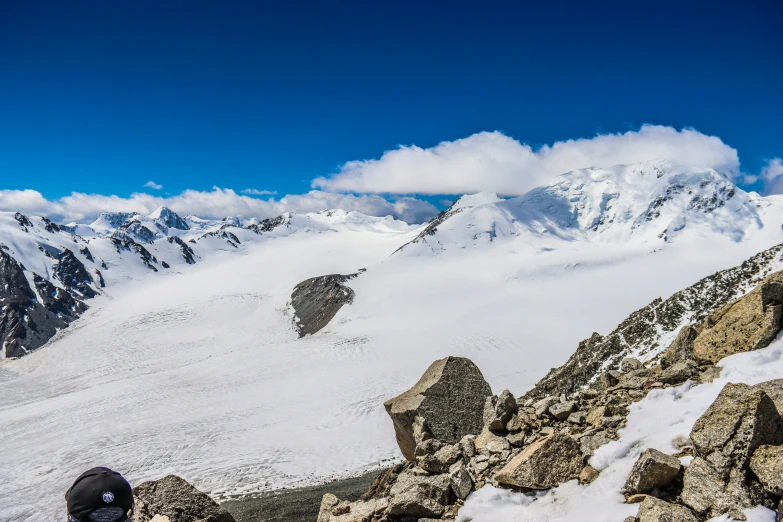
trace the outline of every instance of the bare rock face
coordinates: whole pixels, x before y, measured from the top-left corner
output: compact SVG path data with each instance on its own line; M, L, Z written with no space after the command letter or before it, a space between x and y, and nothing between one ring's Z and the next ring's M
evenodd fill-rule
M631 494L648 493L654 488L663 488L669 485L679 472L681 468L681 464L679 459L665 454L655 449L650 448L643 452L633 467L625 485L625 489L626 493Z
M696 372L695 366L693 365L691 361L679 361L666 368L658 377L658 381L669 384L679 384L694 376Z
M703 329L693 341L693 349L696 359L715 363L729 355L767 347L781 329L781 320L783 316L783 273L777 272L769 276L757 287L741 299L723 306L708 316Z
M406 459L415 463L416 438L413 430L417 417L424 422L429 433L438 440L448 444L456 444L466 435L477 434L482 431L484 405L487 397L491 395L491 389L474 363L468 359L457 357L448 357L434 362L412 388L400 395L387 401L384 405L393 422L398 444Z
M353 290L342 283L358 276L358 274L343 275L333 274L308 279L296 285L291 296L293 308L297 319L296 325L300 337L318 332L327 325L343 305L352 303L355 294Z
M669 503L651 496L647 496L640 505L639 513L637 518L638 522L699 522L699 520L690 510L685 507Z
M496 474L495 478L499 483L515 487L527 489L549 489L561 483L578 478L583 468L583 459L579 444L570 437L562 434L555 434L539 440L527 447Z
M448 503L450 492L450 476L445 474L432 476L415 475L408 473L402 473L390 490L390 499L387 512L391 515L409 515L417 517L428 517L439 518L445 511L445 507Z
M170 522L235 522L234 518L207 495L194 487L183 479L174 475L169 475L159 480L145 482L133 489L135 500L135 522L150 522L155 517L167 517Z
M775 379L755 385L754 388L761 390L767 394L774 403L779 413L783 414L783 379Z
M752 474L749 466L751 457L761 445L783 445L783 421L770 397L760 389L743 384L727 384L713 404L695 423L690 437L693 443L696 456L686 471L683 480L682 502L703 515L715 516L760 504L765 496L763 490Z
M765 490L776 497L783 497L783 446L773 446L765 445L759 447L752 455L750 463L750 467L753 472L758 478Z
M518 410L518 406L514 397L509 390L505 390L498 396L487 397L484 408L484 425L489 429L493 431L503 432L507 431L506 426L513 416Z

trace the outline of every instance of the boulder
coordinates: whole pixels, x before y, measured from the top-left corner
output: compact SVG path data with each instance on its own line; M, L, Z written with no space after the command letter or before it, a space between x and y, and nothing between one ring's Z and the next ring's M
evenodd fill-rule
M567 419L570 414L574 411L576 405L574 401L567 401L563 402L559 402L553 405L549 409L549 413L555 418L559 420Z
M684 503L701 515L715 516L757 505L763 500L764 492L750 470L750 458L761 445L783 445L783 421L769 396L762 390L748 385L731 383L726 385L710 408L696 422L690 435L696 457L685 472L681 497Z
M567 422L574 424L581 425L585 423L587 415L585 411L578 411L570 414L567 418Z
M340 511L334 510L331 515L326 521L329 522L369 522L373 519L374 515L378 515L386 511L390 500L386 498L375 498L369 500L353 502L345 505L345 509Z
M536 402L532 406L535 411L535 415L539 417L548 411L551 406L559 402L559 398L555 396L550 396L542 399Z
M625 492L629 494L648 493L654 488L664 488L669 485L679 472L681 468L681 464L679 459L665 454L655 449L650 448L645 450L634 465L625 484Z
M296 318L295 324L300 337L318 332L329 323L343 305L352 303L355 295L354 291L343 283L358 276L358 273L347 275L335 274L310 278L296 285L291 296L291 302Z
M448 357L434 362L415 385L411 389L396 397L385 402L384 406L392 419L398 444L406 459L413 461L416 442L414 437L413 426L417 417L421 417L434 437L448 444L459 442L465 435L481 433L483 425L483 414L486 398L491 395L491 388L484 379L479 369L469 359L458 357Z
M580 484L587 484L591 483L599 477L599 473L596 469L589 465L586 465L582 470L579 475L578 479Z
M330 522L331 515L332 511L339 503L339 499L334 495L330 493L326 493L322 498L318 516L316 522Z
M699 522L699 519L688 508L681 506L669 503L651 496L647 496L640 505L638 516L637 518L638 522Z
M783 316L783 271L768 275L760 285L743 297L718 309L709 315L703 324L703 328L693 340L693 352L696 359L715 363L727 356L737 353L755 350L768 346L781 329L781 320Z
M522 432L528 432L536 426L536 420L522 412L516 412L509 421L506 426L506 430L511 433Z
M583 466L582 454L578 443L568 436L559 434L555 434L537 441L526 448L503 467L495 476L498 483L510 486L527 489L549 489L561 483L578 478Z
M513 416L518 410L518 406L514 397L509 390L505 390L498 396L491 396L487 398L484 407L484 426L493 431L506 432L506 426Z
M135 522L149 522L157 515L168 517L169 522L235 522L234 518L207 495L200 491L183 479L174 475L169 475L159 480L144 482L133 489L135 500Z
M660 358L660 366L665 369L678 362L690 361L694 359L693 348L693 342L698 334L699 330L698 325L687 325L682 328L673 342Z
M754 388L758 389L767 394L774 403L779 413L783 416L783 379L775 379L755 385Z
M586 417L586 422L594 426L599 427L602 425L603 419L608 414L606 406L599 406L589 411Z
M765 445L759 447L753 454L750 461L750 468L757 477L766 491L776 497L783 497L783 446L773 446Z
M658 377L658 381L664 383L673 385L682 383L693 376L696 372L695 366L689 361L680 361L673 364L663 371L661 373Z
M643 364L637 359L633 358L626 358L621 361L621 370L624 374L632 371L639 370L644 368Z
M588 457L592 456L598 448L612 441L602 432L580 438L580 448L583 454Z
M402 473L390 490L388 514L393 515L409 515L417 517L434 517L438 518L443 514L448 503L451 484L450 476L446 474L431 476L415 475L408 473Z
M451 466L449 477L452 490L457 498L465 500L473 489L473 482L465 466L462 462L457 462Z

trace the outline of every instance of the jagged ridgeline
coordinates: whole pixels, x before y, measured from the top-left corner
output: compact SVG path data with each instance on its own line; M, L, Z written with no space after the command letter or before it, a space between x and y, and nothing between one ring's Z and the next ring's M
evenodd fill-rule
M569 394L589 383L603 371L618 367L623 358L633 357L643 360L653 359L667 349L683 326L704 320L708 314L743 295L757 285L768 275L783 268L783 243L755 255L738 266L717 272L674 294L667 299L657 298L646 306L632 313L612 332L605 337L596 332L589 338L582 341L575 352L564 365L553 369L527 393L525 397L535 397L562 393Z

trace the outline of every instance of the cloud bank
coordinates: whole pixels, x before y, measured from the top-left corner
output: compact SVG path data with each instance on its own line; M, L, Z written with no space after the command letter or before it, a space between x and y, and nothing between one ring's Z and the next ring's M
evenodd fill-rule
M316 191L295 195L287 195L277 200L273 198L266 200L238 194L233 190L215 187L210 191L187 190L178 195L163 197L142 193L135 193L126 198L110 195L75 193L56 200L47 200L40 192L33 190L0 190L0 211L16 211L33 215L42 215L59 222L91 222L102 212L112 211L150 213L160 206L166 206L182 215L193 215L210 219L221 219L227 216L255 217L260 219L277 216L285 212L313 212L337 208L377 216L391 216L409 223L418 223L428 220L438 212L437 208L425 201L409 197L402 197L389 201L377 195L361 195L339 194Z
M415 146L402 146L384 153L380 159L350 161L344 164L337 173L329 177L319 177L313 180L312 187L335 192L406 194L453 194L472 193L484 190L497 192L504 195L520 195L565 172L586 167L636 163L659 158L667 158L678 164L710 167L735 177L739 174L739 161L737 151L714 136L708 136L693 129L678 130L667 126L644 125L637 131L599 135L592 138L562 141L535 150L499 132L483 132L425 149Z

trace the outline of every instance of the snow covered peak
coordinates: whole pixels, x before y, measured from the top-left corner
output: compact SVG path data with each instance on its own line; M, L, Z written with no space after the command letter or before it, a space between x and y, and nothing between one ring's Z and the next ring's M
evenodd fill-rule
M148 217L161 223L167 227L182 230L189 230L190 228L186 221L170 209L164 206L161 206L150 214Z
M483 191L473 194L467 194L460 197L450 206L449 210L462 210L475 207L486 204L499 202L503 200L495 192Z

